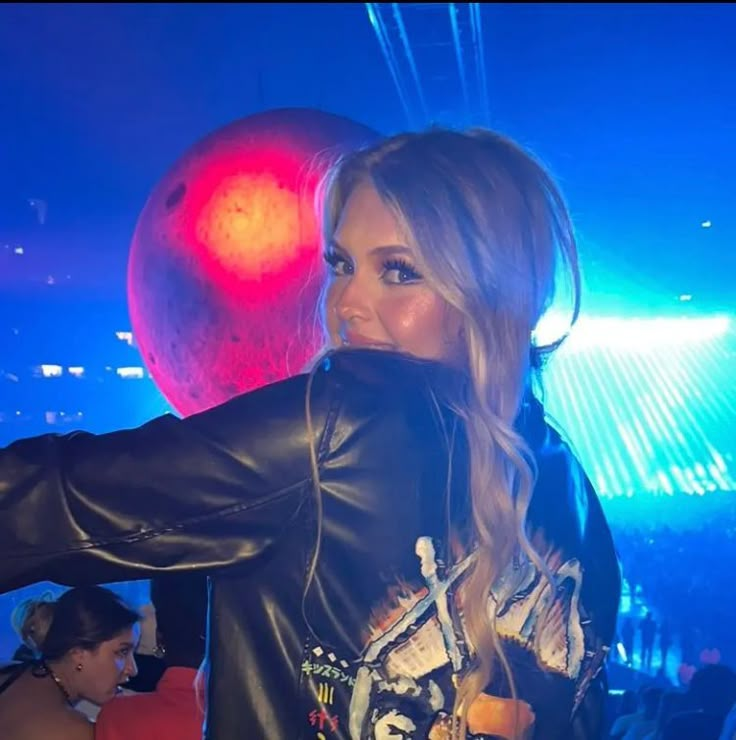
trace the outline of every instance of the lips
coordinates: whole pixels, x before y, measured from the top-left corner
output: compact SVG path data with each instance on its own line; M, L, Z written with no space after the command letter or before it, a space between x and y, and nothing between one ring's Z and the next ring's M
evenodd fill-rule
M392 349L393 345L374 339L352 331L346 331L341 334L344 346L367 348Z

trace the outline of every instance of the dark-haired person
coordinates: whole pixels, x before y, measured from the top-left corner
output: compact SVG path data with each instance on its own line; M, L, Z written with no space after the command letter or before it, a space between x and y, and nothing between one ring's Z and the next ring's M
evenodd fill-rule
M123 603L116 594L102 587L93 586L69 589L56 600L29 600L18 606L13 617L13 624L24 643L32 652L34 658L0 669L0 736L5 740L85 740L93 739L93 726L85 715L75 709L75 705L83 699L101 706L114 697L118 690L137 670L133 655L139 636L139 615Z
M207 584L205 575L187 573L164 576L151 580L151 598L155 611L157 650L166 667L153 692L118 697L104 706L97 718L94 740L199 740L202 736L204 717L204 695L198 683L198 670L204 658L207 608Z

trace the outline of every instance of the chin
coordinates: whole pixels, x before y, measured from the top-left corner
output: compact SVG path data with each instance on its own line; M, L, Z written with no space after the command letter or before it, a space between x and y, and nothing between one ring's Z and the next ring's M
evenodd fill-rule
M115 686L114 688L108 691L103 695L101 695L94 700L100 706L114 698L120 694L122 690L120 686Z

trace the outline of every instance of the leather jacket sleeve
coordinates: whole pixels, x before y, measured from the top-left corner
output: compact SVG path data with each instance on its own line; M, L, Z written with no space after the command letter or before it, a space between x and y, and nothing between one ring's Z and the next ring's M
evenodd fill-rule
M220 406L184 419L167 414L137 428L97 435L81 432L60 435L50 434L18 441L0 451L0 593L42 580L74 585L150 577L156 571L211 569L260 557L272 547L311 494L310 442L305 417L308 376L300 376L236 398ZM330 405L337 402L332 374L319 372L314 375L310 396L315 446L320 444Z

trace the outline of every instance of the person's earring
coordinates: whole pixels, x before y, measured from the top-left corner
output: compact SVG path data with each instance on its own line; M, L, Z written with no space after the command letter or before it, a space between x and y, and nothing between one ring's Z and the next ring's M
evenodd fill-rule
M166 653L165 646L161 645L162 644L157 644L154 648L153 652L153 656L159 659L163 659Z
M83 664L79 663L75 666L75 667L78 672L81 672L83 669Z

